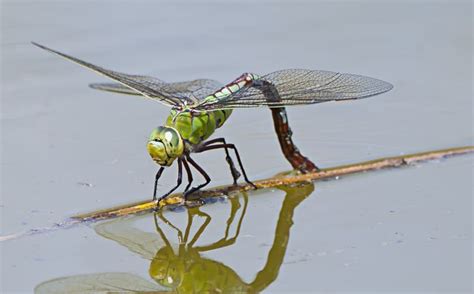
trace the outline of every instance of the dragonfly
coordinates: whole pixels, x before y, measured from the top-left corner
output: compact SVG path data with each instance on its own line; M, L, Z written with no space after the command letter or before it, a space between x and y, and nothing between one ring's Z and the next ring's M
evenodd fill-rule
M223 138L209 139L217 129L223 126L235 109L259 107L282 108L287 106L304 105L333 101L355 100L374 96L391 90L393 86L387 82L366 76L328 71L304 69L285 69L262 75L251 73L245 73L226 85L211 79L201 79L169 83L154 77L121 73L98 66L52 49L34 42L31 44L85 67L114 81L110 83L90 83L91 88L104 91L144 97L161 103L171 108L170 112L163 125L153 129L146 144L147 150L153 161L160 166L155 176L153 195L153 200L158 204L172 193L183 183L183 166L187 176L187 184L184 190L184 199L188 200L189 195L201 189L210 183L211 179L204 169L190 155L223 148L235 186L241 175L247 183L257 188L249 179L244 168L237 147ZM171 166L177 161L178 173L176 185L163 195L157 197L158 182L166 168ZM204 183L191 187L193 180L192 167L204 177ZM229 151L233 151L239 165L240 171L236 167Z

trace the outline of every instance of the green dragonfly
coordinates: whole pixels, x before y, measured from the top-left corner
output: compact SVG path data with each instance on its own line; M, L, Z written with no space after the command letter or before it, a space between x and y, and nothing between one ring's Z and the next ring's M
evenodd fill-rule
M151 157L160 167L156 174L153 193L153 200L158 200L157 204L178 188L182 184L183 165L187 175L188 183L184 190L185 200L191 194L209 184L211 180L207 173L191 158L191 154L217 149L224 149L235 185L241 174L236 168L228 150L233 150L241 171L246 182L256 187L248 178L238 151L235 145L227 142L224 138L208 139L214 132L224 124L231 114L233 109L255 107L281 108L287 106L312 104L324 102L360 99L384 93L393 88L391 84L384 81L364 76L320 70L292 69L281 70L262 76L251 73L245 73L227 85L223 85L218 81L206 79L169 83L153 77L120 73L100 67L33 42L37 46L114 80L117 83L101 83L89 85L94 89L130 95L142 96L172 107L164 125L153 130L147 143L147 149ZM164 169L172 165L175 160L178 165L177 185L157 199L157 186ZM205 182L194 187L190 188L193 181L192 167L204 177Z

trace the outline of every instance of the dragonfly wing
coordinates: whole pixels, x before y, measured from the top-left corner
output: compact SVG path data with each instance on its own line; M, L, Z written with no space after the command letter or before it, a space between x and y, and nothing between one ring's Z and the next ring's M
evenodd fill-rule
M198 103L202 98L204 98L220 89L223 85L218 81L207 79L197 79L197 80L169 83L150 77L144 77L143 75L142 79L146 79L155 83L155 87L173 96L180 97L184 100L190 105ZM89 85L91 88L111 92L130 95L141 95L141 94L119 83L94 83Z
M34 293L39 294L50 294L73 293L79 294L92 293L168 293L165 288L133 274L116 272L107 272L105 273L95 273L61 277L43 282L35 287Z
M45 50L56 54L66 59L76 63L116 81L123 86L130 89L129 94L133 91L137 92L138 94L161 102L169 106L179 106L184 104L186 97L176 97L169 93L164 92L161 88L163 81L153 78L144 76L124 74L106 69L81 60L63 53L54 50L39 44L33 42L33 44Z
M204 98L220 89L224 85L218 81L207 79L197 79L195 80L171 83L168 83L163 86L164 91L175 95L188 97L192 100L192 104L196 104Z
M88 86L94 89L105 91L117 93L131 95L142 96L142 94L131 88L119 83L93 83ZM164 84L165 82L161 81L160 82ZM157 78L156 81L160 81Z
M269 82L274 86L278 93L278 100L272 100L263 94L261 89L257 86L245 88L221 99L204 101L194 108L198 110L211 110L215 109L259 107L263 106L272 107L281 107L293 105L299 105L319 103L323 102L366 98L372 96L388 91L394 87L391 84L380 80L364 76L326 71L295 69L289 69L271 73L260 78L263 81Z

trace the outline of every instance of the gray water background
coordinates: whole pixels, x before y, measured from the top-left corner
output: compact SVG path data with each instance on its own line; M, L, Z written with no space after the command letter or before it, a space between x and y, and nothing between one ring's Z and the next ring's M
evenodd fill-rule
M325 69L371 76L394 83L395 89L383 95L355 102L322 104L288 109L295 140L303 153L324 167L407 153L472 144L472 3L468 1L415 1L409 2L349 1L345 2L293 1L264 2L238 1L222 2L100 1L2 1L1 206L1 234L6 235L52 224L75 214L149 198L156 166L150 159L144 146L151 129L163 123L169 109L157 103L143 99L98 92L86 87L89 82L106 81L101 77L32 46L29 41L35 41L107 68L129 73L154 75L168 82L210 77L227 83L244 72L266 73L285 68ZM472 284L472 155L403 169L373 173L316 184L315 192L296 209L287 255L277 280L268 287L269 292L320 291L471 291ZM125 271L147 278L148 261L137 258L126 250L97 236L88 226L1 243L1 290L6 293L31 292L37 284L58 277L89 273ZM217 134L238 146L251 179L268 177L290 168L279 150L268 109L246 109L234 112L230 120ZM273 233L283 192L266 191L252 198L242 233L244 238L231 248L208 255L229 265L249 282L261 266ZM212 176L214 185L230 183L231 179L222 155L218 152L196 156ZM215 204L204 208L219 218L227 213L225 204ZM175 182L175 170L170 170L164 175L161 188L166 189Z

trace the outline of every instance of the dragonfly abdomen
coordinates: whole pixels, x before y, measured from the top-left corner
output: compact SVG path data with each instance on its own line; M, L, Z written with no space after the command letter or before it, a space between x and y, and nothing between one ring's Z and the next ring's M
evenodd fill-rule
M236 93L245 88L249 87L252 82L260 78L258 75L250 73L245 73L230 83L226 85L219 90L212 94L204 98L204 103L209 102L214 102L223 99Z
M216 129L222 126L232 113L232 110L228 109L229 110L221 110L197 112L193 112L187 111L178 113L176 110L172 110L166 121L165 126L173 127L179 132L182 138L194 145L198 144L210 137Z
M182 138L193 144L198 144L210 137L217 128L221 127L232 113L232 109L217 109L219 110L197 112L189 111L184 111L179 113L175 110L172 110L170 115L167 120L166 125L175 128L181 134ZM214 93L204 98L204 101L210 102L223 99L236 93L241 90L249 87L253 81L259 79L257 75L249 73L244 73L238 78L220 89Z

